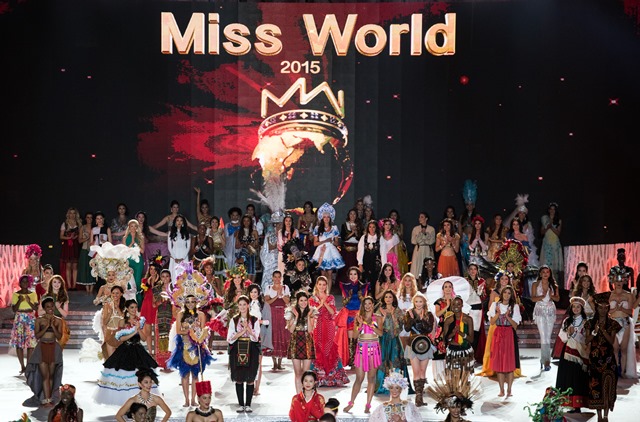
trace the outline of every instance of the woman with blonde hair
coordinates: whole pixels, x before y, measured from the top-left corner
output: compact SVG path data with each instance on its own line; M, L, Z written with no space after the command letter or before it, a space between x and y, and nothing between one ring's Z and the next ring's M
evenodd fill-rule
M65 221L61 224L59 237L61 241L60 273L66 275L65 279L68 284L68 290L75 289L77 276L79 252L80 252L79 234L83 224L78 210L74 207L70 207L66 213Z
M136 246L140 249L140 256L143 256L145 245L145 240L140 228L139 222L135 219L131 219L128 223L123 238L122 243L128 247L132 248ZM141 306L143 298L143 292L141 286L142 279L144 271L144 260L139 257L137 262L129 257L128 264L133 271L133 275L136 286L136 301Z
M402 277L396 296L398 301L398 308L402 311L403 315L413 306L412 300L416 293L418 293L417 282L415 275L409 272ZM403 349L408 345L410 333L402 327L399 336Z

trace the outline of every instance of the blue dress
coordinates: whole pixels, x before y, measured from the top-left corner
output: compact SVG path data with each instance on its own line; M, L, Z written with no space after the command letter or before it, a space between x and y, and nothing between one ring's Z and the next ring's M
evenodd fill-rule
M389 391L383 386L384 378L389 375L390 371L400 371L408 380L409 376L403 349L398 335L401 329L401 325L403 320L403 314L401 310L397 308L394 311L396 319L395 325L391 314L386 314L383 323L383 335L379 338L381 350L381 357L382 363L378 368L376 375L376 394L389 394ZM409 395L413 393L410 387Z
M333 242L327 242L317 247L311 261L319 262L318 269L327 271L330 270L336 270L344 267L345 265L343 258L336 246L334 246ZM324 240L335 238L341 236L337 226L333 225L330 231L322 231L319 235L318 226L313 229L313 234L320 242ZM319 259L321 255L323 259Z

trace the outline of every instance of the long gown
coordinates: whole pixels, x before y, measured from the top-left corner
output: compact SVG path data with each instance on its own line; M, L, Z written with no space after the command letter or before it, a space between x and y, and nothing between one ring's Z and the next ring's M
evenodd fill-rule
M337 270L344 267L345 263L340 253L332 241L323 244L317 247L311 260L319 263L318 269L323 270ZM313 231L313 235L318 238L319 241L322 241L339 237L340 233L334 224L329 232L323 231L319 234L317 225ZM322 254L322 259L319 258ZM324 253L322 252L324 248Z
M411 236L411 242L414 246L410 271L414 276L418 277L421 272L423 267L424 259L428 257L434 258L433 246L435 242L435 230L432 226L426 225L424 234L422 226L419 225L413 228Z
M273 350L269 353L264 355L278 358L282 358L286 357L291 334L286 328L286 322L284 318L284 313L287 306L282 298L278 298L270 304L271 310L271 324L272 332ZM264 297L276 297L277 293L272 288L272 286L268 286L264 293ZM289 288L286 286L283 287L283 295L290 296Z
M564 329L560 329L559 336L563 343L563 347L558 368L556 383L556 387L562 391L570 387L574 391L568 396L569 406L575 408L586 407L586 402L589 391L589 378L587 370L589 362L589 356L588 349L586 345L586 332L585 328L586 320L579 316L571 319L571 323L574 328L574 332L571 336ZM566 318L562 325L564 328Z
M615 358L613 345L607 341L603 335L598 334L593 337L590 344L589 361L588 371L589 375L589 395L587 401L589 409L606 409L613 410L617 395L617 363ZM622 328L619 323L607 317L607 319L604 329L610 336L613 336ZM586 322L585 327L586 332L593 331L597 322L597 317Z
M309 300L311 306L318 309L318 314L316 326L314 332L314 339L316 354L316 358L313 362L312 367L316 373L318 378L318 387L326 386L330 387L343 386L347 384L349 380L343 367L342 361L338 353L338 349L335 339L336 328L334 320L337 311L335 305L335 299L333 295L328 295L326 301L327 305L332 308L334 314L332 315L325 306L319 307L320 300L314 295Z
M141 284L144 270L144 260L141 253L138 259L138 262L132 259L128 259L129 266L133 271L133 276L135 281L136 287L136 302L141 306L144 297L143 292L141 288ZM132 245L132 235L128 234L125 239L125 244L132 247L133 245L141 246L134 242Z
M404 374L405 378L409 379L409 375L402 345L399 338L399 334L402 326L403 316L403 311L397 308L394 310L395 322L393 318L390 314L386 314L383 321L383 333L380 339L381 355L382 363L378 368L376 375L376 394L389 394L389 391L383 386L384 378L393 370L400 371Z
M374 410L369 419L369 422L390 422L394 420L399 420L409 422L420 422L424 420L419 410L415 404L409 401L402 401L395 405L388 402L381 404ZM402 419L392 419L395 417L399 417Z
M540 264L549 266L556 280L558 278L558 274L564 271L563 249L559 238L552 230L548 229L545 233L542 242L540 257ZM546 227L550 223L550 219L548 215L542 215L541 222L542 227Z

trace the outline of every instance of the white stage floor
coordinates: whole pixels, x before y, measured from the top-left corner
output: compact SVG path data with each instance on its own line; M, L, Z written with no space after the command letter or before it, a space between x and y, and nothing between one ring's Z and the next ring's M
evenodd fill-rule
M239 415L235 412L236 404L235 389L228 375L226 354L216 355L218 360L205 372L206 379L211 380L215 396L211 406L221 409L226 420L286 421L291 398L294 394L293 370L288 360L283 361L286 371L271 372L271 358L265 358L263 364L264 371L259 396L255 397L252 406L254 413L250 415ZM469 412L467 419L474 421L503 421L516 422L529 420L523 407L528 403L541 400L546 387L555 385L557 367L552 364L552 370L539 376L539 350L523 349L521 362L525 378L516 379L513 386L514 396L508 399L499 398L497 382L482 377L482 397L476 402L473 413ZM78 389L76 399L80 407L84 409L84 421L113 421L118 407L97 404L91 399L101 367L100 363L79 363L77 350L69 350L64 353L65 364L63 382L75 385ZM19 366L16 357L8 354L0 354L0 408L2 412L1 421L17 420L24 411L34 421L47 421L48 410L22 407L21 403L32 395L22 376L18 376ZM640 401L640 385L629 380L621 379L618 385L618 397L614 410L610 415L610 421L629 422L638 420L638 405ZM188 409L181 407L184 402L178 372L160 374L160 389L173 412L171 421L184 421ZM366 381L351 414L339 413L340 420L367 420L364 413ZM320 392L325 398L336 397L341 403L341 409L348 403L352 386L341 388L321 388ZM428 406L420 409L425 421L444 421L444 414L435 414L433 401L427 399ZM595 413L585 409L586 413L568 415L567 421L575 422L596 421ZM374 408L387 397L375 396L372 404ZM351 380L356 376L352 373L348 373ZM427 377L431 379L431 367Z

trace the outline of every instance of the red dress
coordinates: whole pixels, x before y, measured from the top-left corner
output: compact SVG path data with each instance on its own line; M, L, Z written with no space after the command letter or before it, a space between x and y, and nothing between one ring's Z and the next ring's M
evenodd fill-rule
M157 314L157 308L153 305L156 300L156 296L158 296L158 300L162 289L162 283L158 279L156 283L153 288L150 286L147 278L142 279L142 284L148 286L148 288L144 293L144 297L142 302L141 309L140 313L142 317L145 317L147 324L156 324Z
M306 401L304 395L304 391L295 395L292 399L289 415L291 422L300 422L317 421L324 413L325 400L323 396L315 392L312 398L309 402Z
M316 326L314 332L314 338L316 357L313 363L313 369L316 373L318 377L318 387L325 386L342 386L348 383L349 380L344 370L342 362L338 353L338 347L335 341L336 326L334 317L337 313L334 296L328 295L326 301L327 305L333 310L334 314L332 315L325 306L319 307L319 300L316 296L312 296L309 300L310 305L318 309L318 316Z

